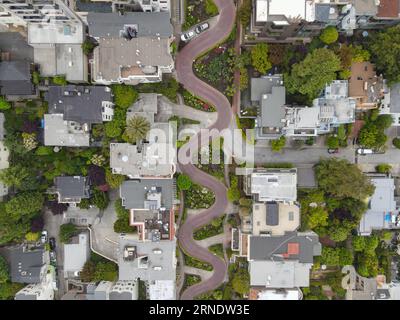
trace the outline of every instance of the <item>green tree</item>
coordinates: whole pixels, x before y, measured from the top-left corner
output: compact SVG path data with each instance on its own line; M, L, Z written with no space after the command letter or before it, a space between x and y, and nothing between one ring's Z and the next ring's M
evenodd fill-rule
M292 94L299 93L306 96L311 100L318 96L327 83L330 83L336 79L336 74L341 68L341 63L339 57L332 51L326 48L319 48L309 53L303 61L292 66L292 70L290 74L285 75L287 91Z
M255 69L256 70L261 73L264 74L270 69L271 69L272 65L269 60L269 48L267 44L268 43L258 43L258 44L254 46L251 50L251 58L252 64Z
M249 292L250 288L250 277L248 271L245 269L239 269L239 271L234 274L232 281L232 286L233 290L241 295L247 294Z
M217 15L218 13L218 8L215 4L213 0L206 0L205 3L205 11L207 14L207 15L211 17Z
M347 248L340 248L339 251L339 264L340 266L351 265L353 264L354 257L351 251L346 249Z
M7 263L5 259L1 256L0 257L0 285L5 283L6 282L10 279L9 272L8 264Z
M283 149L286 144L286 140L285 136L281 136L279 139L271 140L270 142L272 151L275 152L279 152Z
M116 84L112 85L112 91L114 96L114 100L116 105L126 109L132 105L137 99L138 98L138 94L136 90L131 86L120 84Z
M341 141L345 141L347 137L346 130L345 126L344 125L340 125L337 130L337 138Z
M37 189L38 185L38 181L34 175L31 169L21 165L20 163L0 171L0 180L8 187L14 187L21 190L30 190Z
M365 247L364 252L371 255L375 254L375 251L379 244L379 239L377 236L373 235L365 238Z
M136 233L136 227L130 226L129 222L129 218L120 218L116 220L113 226L114 232L117 233Z
M390 173L390 172L392 168L392 166L391 165L382 163L382 164L377 165L376 167L376 171L379 173L386 174Z
M107 192L104 192L94 188L91 200L92 204L96 206L98 209L103 210L107 208L109 203L109 198Z
M6 100L5 99L4 97L0 97L0 110L7 110L11 108L11 104Z
M351 230L347 229L349 228L345 226L340 224L335 224L337 225L332 225L329 229L329 236L332 240L337 242L341 242L347 239Z
M339 251L334 248L327 247L323 247L322 250L321 259L321 263L330 266L339 266L339 261L340 257L339 255Z
M70 223L66 223L68 224L64 224L60 225L59 237L61 242L62 243L66 243L70 241L70 239L78 233L78 229L77 228L74 224Z
M398 149L400 149L400 138L397 137L393 139L392 142L393 146L394 146Z
M252 1L250 0L244 0L241 5L238 12L238 16L243 27L245 28L249 26L251 18L252 8Z
M359 252L363 252L365 249L366 244L365 242L365 238L367 237L361 236L354 236L352 240L352 246L354 250L354 251Z
M376 35L372 36L369 46L372 56L373 60L376 65L377 69L383 73L391 85L400 81L400 65L398 62L400 58L400 46L394 45L400 43L400 26L393 26L395 27L388 28L381 32L376 33Z
M68 84L66 79L64 75L57 75L52 78L53 82L55 85L66 86Z
M383 136L385 137L383 132L380 130L378 128L374 123L366 123L368 124L364 125L360 131L359 138L359 143L363 146L367 148L378 148L383 145L386 141L386 139L381 137Z
M368 277L375 277L378 275L379 271L379 262L376 255L374 255L364 254L366 253L359 255L357 263L358 266L357 271L361 276Z
M339 138L335 136L332 136L332 135L327 138L326 143L329 149L338 149L339 147Z
M14 300L16 293L21 290L24 286L24 284L18 283L4 282L6 283L0 284L0 300Z
M82 282L89 282L93 281L96 269L96 265L93 261L89 260L88 260L84 265L79 275Z
M97 282L100 281L115 281L117 278L118 274L116 264L111 262L101 262L97 263L96 268L94 275L93 281Z
M321 160L320 162L316 167L316 176L320 189L332 196L339 198L352 198L360 200L364 200L373 194L375 188L368 177L364 175L356 165L352 164L345 160L334 159Z
M127 138L130 143L136 143L145 138L150 129L150 124L147 119L141 116L134 116L127 121L126 129L125 130L125 134Z
M178 189L182 191L189 190L192 186L192 182L189 176L182 174L180 174L177 179L177 185Z
M322 41L326 44L330 44L335 42L338 40L339 34L335 26L329 26L323 30L320 36L320 40Z
M114 121L107 122L104 127L106 136L110 138L116 138L121 136L123 130L120 123L118 121L112 120Z
M88 55L92 52L95 47L95 44L91 41L87 39L83 42L82 47L83 53L86 55Z
M375 123L376 126L381 129L386 129L390 128L394 121L392 115L387 114L385 115L379 115L376 120Z
M38 241L40 236L39 232L29 232L25 235L25 239L29 242L36 242Z
M44 200L43 195L39 192L23 192L18 194L6 203L5 204L5 208L6 212L15 217L20 217L25 215L27 216L31 216L41 210L43 206Z
M113 174L110 169L106 169L106 181L110 188L115 189L119 188L121 184L125 181L125 175Z

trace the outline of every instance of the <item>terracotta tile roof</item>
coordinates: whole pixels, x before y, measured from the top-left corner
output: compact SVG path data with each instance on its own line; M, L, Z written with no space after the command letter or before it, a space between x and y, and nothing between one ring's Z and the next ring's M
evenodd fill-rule
M399 18L399 8L400 10L399 1L397 0L380 0L380 4L378 8L378 12L377 16L383 18Z

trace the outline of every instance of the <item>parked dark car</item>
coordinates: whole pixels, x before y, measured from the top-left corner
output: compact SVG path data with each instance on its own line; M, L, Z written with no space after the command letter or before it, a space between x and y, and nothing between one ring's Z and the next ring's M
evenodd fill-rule
M54 237L51 237L49 240L50 249L53 250L55 250L56 246L56 241Z
M339 153L339 149L328 149L328 153L330 154L334 154Z

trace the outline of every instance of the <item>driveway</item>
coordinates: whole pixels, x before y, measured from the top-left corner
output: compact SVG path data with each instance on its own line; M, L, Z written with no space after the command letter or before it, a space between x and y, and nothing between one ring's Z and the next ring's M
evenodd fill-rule
M216 25L193 40L182 49L177 56L176 66L177 76L179 81L186 89L214 106L218 113L218 117L215 123L210 127L221 130L228 127L233 119L232 114L231 105L225 96L217 90L209 85L203 82L194 75L192 68L193 61L204 52L221 42L228 37L234 25L236 9L232 0L214 0L220 12ZM226 272L226 266L225 262L197 244L193 238L193 231L198 228L210 222L211 220L224 214L228 205L226 186L213 177L205 173L189 163L190 164L179 164L180 170L189 176L196 183L205 186L214 192L216 199L214 205L210 208L197 215L188 217L186 221L179 230L179 241L182 248L186 253L196 258L209 263L213 266L213 273L211 277L197 284L186 289L180 297L184 300L191 300L195 297L208 291L218 288L225 278ZM200 133L183 146L179 152L186 154L199 141L201 141L201 133ZM202 143L196 145L208 145L208 141L203 139Z
M64 273L63 269L64 263L64 257L63 246L59 240L59 231L60 225L64 223L63 220L63 215L53 215L51 211L46 210L44 214L44 229L48 231L48 237L54 237L56 241L56 246L57 270L58 286L58 290L55 295L59 300L66 292L66 283L64 277Z

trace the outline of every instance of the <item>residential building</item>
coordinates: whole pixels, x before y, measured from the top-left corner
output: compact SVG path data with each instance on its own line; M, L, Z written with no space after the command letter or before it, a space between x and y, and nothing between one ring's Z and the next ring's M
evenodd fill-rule
M175 69L170 47L173 37L173 32L168 12L155 12L151 13L143 12L132 12L121 15L117 13L94 13L90 12L87 17L89 29L89 34L96 39L99 45L94 49L93 58L91 65L92 80L97 83L104 84L118 83L135 84L146 82L160 82L164 73L170 73Z
M152 241L139 241L127 236L120 236L119 252L120 252L118 261L119 269L119 280L131 281L139 279L149 284L149 296L154 299L176 300L175 286L176 276L176 258L175 254L176 246L176 240L168 241L160 241L156 242Z
M45 279L49 266L49 253L42 247L34 248L36 247L30 248L23 244L18 246L7 248L7 255L6 259L10 262L10 271L11 281L13 282L29 284L34 284L41 283Z
M355 122L356 98L349 98L348 94L349 90L349 83L345 80L337 80L326 86L323 96L314 100L312 107L287 107L285 116L286 122L282 132L287 136L297 138L304 138L329 133L335 128L341 125Z
M400 126L400 83L396 83L389 88L385 81L384 88L384 96L382 100L379 108L380 114L390 114L393 119L393 126Z
M253 10L250 29L251 34L259 38L275 42L280 42L311 41L312 37L318 35L320 31L324 28L325 24L317 21L315 21L313 9L314 9L314 1L308 0L253 0Z
M266 289L262 287L251 287L250 290L249 296L249 300L301 300L303 296L302 292L299 288L293 289Z
M55 178L54 185L55 185L54 189L49 191L58 194L58 202L60 203L75 204L79 204L82 199L88 199L90 196L90 191L89 180L87 177L77 176L60 176Z
M48 103L49 107L49 114L44 115L44 142L46 146L57 146L84 147L90 145L90 129L93 124L97 124L112 120L114 113L114 105L112 101L112 94L110 88L102 86L81 86L69 85L67 86L50 86L48 91L45 95L45 99Z
M375 71L375 67L372 63L368 62L360 62L356 63L353 63L351 67L351 76L349 80L349 97L356 99L356 108L360 110L365 110L377 108L378 105L384 97L384 84L383 77L377 75Z
M313 257L321 254L321 245L318 240L318 235L312 232L303 233L297 232L289 232L282 236L267 237L269 236L250 236L249 239L248 259L249 263L250 285L255 286L263 287L267 289L281 288L286 289L292 289L302 287L309 287L310 273L313 263Z
M149 131L145 140L137 142L135 145L127 143L110 143L110 166L114 174L119 174L126 175L132 179L150 179L154 178L163 179L171 179L176 171L176 150L174 144L173 128L169 122L158 122L156 118L158 113L158 95L154 94L142 94L134 105L127 110L127 121L136 116L144 117L149 122L151 130Z
M65 121L70 121L75 122L81 125L86 125L90 127L93 124L98 124L112 120L114 113L114 105L111 90L109 87L99 86L81 86L69 85L67 86L50 86L48 91L45 95L45 100L48 102L50 114L62 114Z
M370 175L372 184L375 186L375 191L368 203L368 209L364 214L361 219L359 227L359 234L363 236L369 236L373 230L391 229L400 228L400 218L399 209L396 203L394 195L395 189L395 185L394 180L391 176L387 176L382 174Z
M243 182L246 195L253 196L254 200L258 202L280 201L285 202L293 202L297 200L297 169L266 169L260 168L254 169L246 168L244 182Z
M255 121L256 139L275 139L279 137L284 126L285 107L286 99L286 91L283 83L283 79L282 75L275 75L271 76L267 76L259 78L251 78L251 104L258 109L258 115Z
M113 2L116 9L120 10L124 10L125 12L132 11L155 12L170 12L171 8L170 0L108 0Z
M96 286L96 283L82 284L77 288L72 289L67 292L60 300L138 300L138 284L136 280L122 281L120 280L116 282L104 281L99 282Z
M54 146L77 147L90 147L90 132L88 126L83 126L73 121L67 121L63 119L63 114L44 114L44 146Z
M252 234L255 236L263 235L276 236L280 236L285 234L285 232L289 232L296 231L300 224L300 207L296 204L287 204L280 202L271 202L261 203L255 202L253 206L251 218L252 224Z
M86 231L86 233L81 233L77 236L73 237L70 243L64 245L64 267L63 269L65 278L77 278L84 265L90 258L90 252L89 235Z
M137 227L139 239L143 241L173 240L175 236L174 225L174 220L173 203L175 191L174 183L173 179L159 179L157 180L149 179L143 180L134 180L124 181L120 188L120 196L122 200L122 204L126 209L130 211L130 225Z
M27 61L9 61L3 58L6 56L1 53L2 59L0 65L0 94L6 97L7 100L13 100L13 101L25 99L31 99L36 97L37 93L36 89L31 80L31 74L32 64Z
M77 20L77 18L72 10L61 0L33 0L29 1L19 0L0 0L0 24L8 24L18 26L26 26L30 23L34 24L47 23L51 18L61 23L66 23Z
M54 300L54 293L55 287L54 289L55 272L54 267L50 266L49 271L45 276L43 281L41 283L29 284L25 287L16 293L15 300Z

